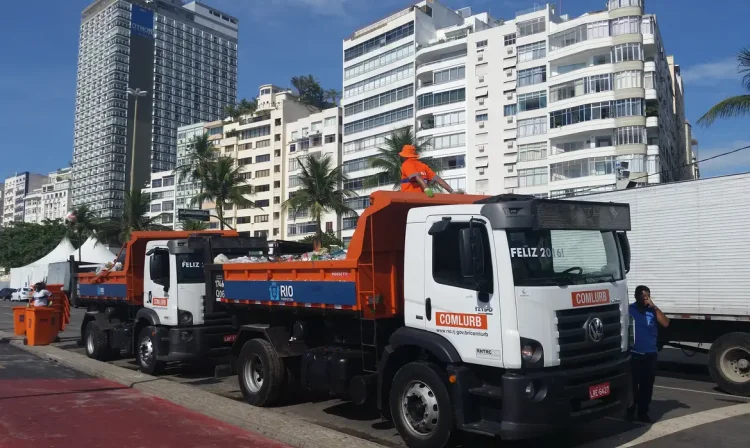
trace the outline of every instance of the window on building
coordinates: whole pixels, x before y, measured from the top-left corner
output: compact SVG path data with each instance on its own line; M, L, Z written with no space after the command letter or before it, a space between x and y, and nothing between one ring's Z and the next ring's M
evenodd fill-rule
M331 221L327 222L326 223L326 232L333 232L333 222L329 222Z
M642 16L627 16L611 20L610 24L611 34L613 36L617 36L625 34L640 34L641 30Z
M546 29L546 23L544 17L540 17L538 18L518 23L517 27L518 29L517 36L522 37L544 32Z
M240 141L242 140L259 137L263 136L270 135L271 131L270 130L270 125L262 126L250 129L241 130L239 134Z
M462 79L465 79L465 67L463 66L447 69L440 71L434 72L433 77L433 84L440 84Z
M645 127L641 126L629 126L625 127L621 127L614 130L614 141L615 145L645 144L647 143L647 131Z
M270 190L270 184L264 184L266 185L261 185L255 186L254 190L255 190L256 193L265 192L271 191Z
M266 154L262 155L259 155L255 157L255 163L269 162L271 159L271 158L270 154Z
M326 117L324 123L324 127L327 127L336 126L336 117Z
M619 72L614 74L614 85L616 90L624 89L629 88L638 88L642 87L643 72L634 70L632 71L627 71Z
M465 146L465 133L458 133L456 134L446 135L433 137L432 142L432 148L436 150L460 147Z
M330 134L332 135L326 135L325 138L325 143L335 143L336 141L336 135L334 134Z
M314 147L322 146L322 138L320 135L316 135L312 137L310 141L311 146Z
M524 62L544 58L546 57L546 50L547 44L545 40L540 42L518 46L517 51L518 62Z
M518 162L525 162L529 161L542 160L547 158L547 142L541 142L537 143L518 145Z
M322 127L322 121L319 121L311 123L311 132L315 133L316 132L320 131Z
M247 157L249 158L242 158L237 160L237 162L238 166L240 166L252 164L252 157Z
M514 32L513 34L505 35L504 38L504 45L507 46L511 45L515 45L516 41L516 35Z
M519 187L543 186L548 184L548 172L547 167L540 167L538 168L524 169L518 170L518 173Z
M641 44L637 43L630 43L626 44L616 45L612 48L612 59L614 63L629 61L642 61L643 57Z
M413 118L414 109L413 106L406 106L401 108L382 113L346 124L344 130L344 135L349 135L377 127L384 126L397 122Z
M269 220L269 215L267 214L263 215L258 215L254 216L253 222L255 223L259 223L268 222Z
M265 199L261 200L257 200L255 201L255 205L258 207L268 207L270 202L268 199Z
M345 50L344 55L344 60L348 61L378 49L391 43L410 36L414 34L414 22L409 22L385 33L379 35L359 44Z
M465 89L463 88L448 91L424 94L417 97L417 108L420 109L459 102L464 101L465 99Z
M173 186L175 184L175 180L174 176L163 177L163 182L162 186L165 187Z
M434 159L435 164L441 171L445 171L462 168L465 168L465 155L457 155L455 156L443 157Z
M517 114L517 104L513 103L515 104L505 105L504 108L504 116L513 116Z
M266 140L261 140L256 142L256 149L265 147L269 147L271 144L271 143L270 139L264 139Z
M400 87L365 99L348 104L344 108L344 112L346 116L351 116L358 113L379 107L401 100L412 97L414 93L413 83L408 85Z
M596 157L579 159L550 164L551 181L559 181L576 178L613 174L615 173L616 158L613 156L608 156L604 157Z
M524 94L518 94L518 112L529 111L547 107L547 95L546 91L540 91Z
M293 140L297 140L299 137L299 132L297 131L292 131L291 135L291 139Z
M488 40L484 39L486 40L483 40L476 42L476 48L482 48L487 46L488 44Z
M529 119L519 120L518 119L517 126L518 137L523 137L537 135L542 135L547 133L547 121L545 117L537 117Z
M545 82L547 78L546 75L546 66L540 66L542 67L537 67L518 71L517 82L518 87L532 85Z
M162 187L162 179L153 179L151 182L152 189L153 188L158 188Z
M345 68L344 79L349 79L377 69L408 57L414 54L415 48L414 44L406 44L382 54Z
M269 177L270 175L270 169L265 169L267 170L261 170L255 171L255 176L253 177L258 178Z
M481 114L477 114L475 117L475 121L478 122L484 122L488 121L488 115L487 113L483 113Z
M435 127L451 126L465 123L465 114L464 110L459 112L455 112L440 114L434 116L434 123Z

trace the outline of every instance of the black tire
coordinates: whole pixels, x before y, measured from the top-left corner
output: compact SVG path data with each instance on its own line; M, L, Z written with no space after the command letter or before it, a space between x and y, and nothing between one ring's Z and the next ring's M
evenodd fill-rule
M145 327L140 331L135 349L136 355L136 360L140 371L147 374L154 375L160 374L164 371L165 363L157 360L157 341L152 335L154 328L152 327Z
M97 360L106 360L110 353L108 335L106 331L102 330L99 324L94 319L87 324L84 339L84 346L88 357Z
M709 352L708 368L711 376L715 383L723 390L731 394L741 396L750 396L750 368L738 366L737 358L750 362L750 333L736 332L723 335L713 343Z
M453 410L447 385L447 376L434 364L426 362L412 362L403 366L396 374L391 385L389 404L393 422L408 447L413 448L441 448L449 444L456 433ZM416 419L417 412L421 420L413 424L409 422L405 402L405 397L408 391L415 391L415 394L408 394L413 398L409 400L412 418Z
M283 362L269 342L263 339L252 339L244 344L239 356L238 375L239 384L244 397L249 404L260 407L272 406L278 403L281 390L285 382L285 367Z

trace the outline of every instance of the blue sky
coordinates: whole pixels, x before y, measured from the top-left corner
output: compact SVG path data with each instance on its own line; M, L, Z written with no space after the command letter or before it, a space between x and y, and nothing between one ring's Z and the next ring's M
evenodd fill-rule
M45 173L68 164L72 157L77 52L80 13L92 0L35 0L32 12L28 2L4 2L0 22L0 40L3 44L0 60L0 174L1 180L19 170ZM208 4L240 18L239 97L253 97L259 85L270 82L285 87L292 76L310 73L318 77L324 87L341 89L342 57L342 40L357 29L412 3L406 0L203 0ZM747 19L750 15L750 2L731 0L647 0L647 12L656 14L667 52L674 55L682 68L686 84L686 111L688 119L693 123L711 106L725 97L742 93L741 78L737 73L736 54L742 46L750 46ZM716 123L709 129L694 127L695 136L700 142L700 159L750 144L750 116ZM475 12L488 11L496 18L513 18L516 10L532 6L534 0L441 0L452 8L471 6ZM750 171L750 149L701 165L702 176L709 176ZM603 8L606 0L563 0L563 12L573 16Z

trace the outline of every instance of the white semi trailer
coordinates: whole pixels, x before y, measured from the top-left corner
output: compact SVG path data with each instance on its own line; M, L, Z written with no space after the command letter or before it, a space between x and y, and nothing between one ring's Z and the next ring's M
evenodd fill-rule
M582 198L589 201L626 203L630 205L632 229L629 233L631 264L628 276L629 297L632 303L634 287L643 284L650 288L655 302L671 320L669 327L659 332L660 345L684 347L686 343L700 344L708 354L710 375L721 388L732 394L750 397L750 173L587 195Z

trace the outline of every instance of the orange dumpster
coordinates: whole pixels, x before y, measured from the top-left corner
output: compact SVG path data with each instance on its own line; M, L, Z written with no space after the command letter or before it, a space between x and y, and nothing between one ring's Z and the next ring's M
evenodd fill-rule
M52 307L30 307L26 309L26 336L24 343L32 346L47 345L55 341L58 335L60 328L60 311Z
M24 306L22 307L12 307L13 313L14 331L14 335L19 336L25 334L26 330L26 315L25 313L28 307Z
M50 300L50 306L57 309L60 313L61 318L59 320L60 331L64 331L66 326L70 321L70 309L69 300L66 293L62 289L62 285L47 285L46 289L52 293Z

